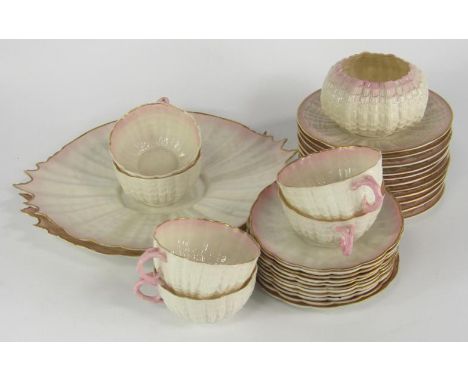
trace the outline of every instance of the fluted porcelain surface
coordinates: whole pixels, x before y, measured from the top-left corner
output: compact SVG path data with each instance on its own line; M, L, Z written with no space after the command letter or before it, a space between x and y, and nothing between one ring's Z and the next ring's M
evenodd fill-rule
M145 204L152 206L164 206L173 204L183 198L184 196L196 182L200 174L201 168L201 160L197 159L193 166L177 174L171 176L160 178L145 178L135 177L127 174L118 169L114 163L114 168L116 176L126 194Z
M288 265L291 269L321 271L328 273L331 269L340 270L360 266L368 262L373 261L396 245L400 239L403 228L403 219L397 202L390 194L386 194L382 208L375 222L367 232L358 240L354 244L352 255L344 257L339 247L327 247L316 244L309 240L304 240L292 227L284 212L278 192L278 185L274 183L263 190L252 208L250 220L250 232L257 240L264 251Z
M364 147L349 147L323 151L308 155L289 164L279 172L277 179L280 188L288 203L299 210L318 219L348 219L354 216L363 214L364 203L378 203L371 188L364 185L355 188L358 181L367 177L374 180L380 189L383 180L382 167L382 157L379 151Z
M329 221L323 220L318 220L304 215L293 209L283 199L281 204L285 215L295 232L304 237L309 239L318 244L328 246L339 246L343 237L343 230L348 229L352 229L353 233L352 241L356 241L368 231L375 221L380 211L380 208L371 212L355 217L350 218L346 220L333 220ZM354 245L351 242L351 247Z
M238 290L251 277L261 251L258 244L245 232L237 228L230 227L222 223L193 219L177 219L164 222L156 228L154 235L154 245L165 253L166 261L154 259L155 269L163 280L178 294L194 298L206 298L218 296Z
M428 99L428 88L426 79L422 71L412 64L408 63L393 55L369 53L362 53L342 60L331 68L325 80L322 88L321 99L322 108L327 115L342 127L353 133L365 136L374 137L390 135L411 125L421 120L425 112Z
M165 177L179 172L191 166L198 157L200 152L201 142L199 127L192 115L165 102L159 102L140 106L130 111L115 124L110 136L110 151L114 161L122 171L134 176L154 178L155 177Z
M366 146L381 150L385 154L401 152L408 150L413 150L424 146L443 136L449 132L452 124L453 114L449 104L439 95L432 91L429 91L429 97L427 106L423 118L418 122L405 129L400 130L391 135L383 137L366 137L355 134L347 130L342 128L334 121L326 115L321 104L321 91L319 90L305 98L298 108L297 117L297 121L301 129L309 136L329 146L335 146L333 147L355 145Z
M38 169L26 172L32 180L16 186L27 199L26 204L40 216L60 227L59 235L70 241L104 253L121 253L125 251L137 254L152 246L152 232L155 226L169 219L180 217L206 218L225 222L234 226L241 226L246 223L252 205L261 190L275 180L277 173L295 152L283 149L284 141L275 141L270 137L255 132L236 122L215 116L198 113L192 113L200 127L202 138L201 174L194 186L179 202L167 207L151 207L138 202L126 195L122 190L114 172L113 162L108 150L109 134L114 123L109 123L88 132L71 142L45 162L38 164Z
M220 297L211 299L193 299L183 296L178 295L161 285L158 286L160 295L169 310L181 318L187 320L198 323L213 323L233 316L242 309L250 297L254 289L256 280L256 269L245 286L239 290L229 294L224 295Z

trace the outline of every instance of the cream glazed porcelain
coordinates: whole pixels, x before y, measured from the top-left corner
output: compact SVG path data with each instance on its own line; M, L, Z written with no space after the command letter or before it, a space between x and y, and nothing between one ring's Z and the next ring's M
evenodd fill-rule
M365 52L344 59L333 66L329 72L322 87L321 102L324 112L340 126L353 133L365 136L376 137L388 135L420 121L425 112L428 99L428 87L424 74L415 66L393 55L370 53Z
M290 206L299 212L319 220L344 220L380 210L383 198L381 190L383 178L382 171L382 156L380 151L366 147L350 146L313 153L297 160L284 167L278 174L277 181L283 195Z
M114 125L110 135L110 152L114 162L115 174L125 193L139 201L152 206L161 206L173 204L182 198L194 184L200 175L201 165L200 156L201 140L199 128L194 118L188 113L170 105L168 98L161 98L159 102L138 107L129 112Z
M143 105L133 109L116 122L109 137L109 146L111 155L118 168L129 175L142 178L156 178L165 177L179 173L193 166L200 154L201 144L201 137L199 127L192 115L171 105L165 96L155 103Z
M192 298L211 298L229 293L239 289L253 273L260 253L260 247L246 232L223 223L199 219L186 219L182 218L164 222L155 229L154 236L154 248L150 248L140 257L137 267L141 279L152 285L157 284L160 279L177 294ZM147 274L142 266L149 260L154 260L155 275Z
M182 199L189 190L196 182L200 174L201 168L201 161L198 157L195 162L187 169L179 173L170 176L158 178L141 178L129 175L119 169L114 162L114 167L116 176L125 193L139 201L150 206L165 206L173 204Z
M284 212L292 227L298 234L307 238L318 244L332 246L340 246L344 256L348 256L352 253L354 241L360 238L372 225L375 221L380 211L380 207L370 212L344 220L317 220L310 216L305 214L289 205L282 194L281 190L278 189ZM381 207L383 197L379 201Z
M88 131L68 144L44 162L39 163L36 169L25 172L31 178L24 183L15 185L25 199L26 207L23 211L37 218L39 227L72 243L105 254L141 255L144 250L153 245L152 234L155 226L167 220L182 217L203 218L222 221L233 226L241 226L246 223L252 205L261 190L275 180L277 173L297 151L282 148L286 140L276 141L270 136L258 133L237 122L211 115L191 112L200 127L202 138L201 174L194 185L182 199L172 205L163 207L153 207L140 203L125 194L115 176L113 162L108 150L109 134L115 122L109 123Z
M251 235L261 244L262 251L266 252L279 261L295 269L306 271L312 269L316 272L324 272L344 270L359 266L374 261L392 248L399 242L403 229L403 220L398 203L390 194L386 194L381 210L375 222L365 234L354 243L353 251L350 256L343 256L341 249L337 247L325 247L304 239L294 231L284 213L278 190L278 184L274 183L263 190L252 208L249 227Z
M228 318L232 316L242 309L252 294L255 286L257 272L255 268L254 272L242 288L232 293L211 299L193 299L178 295L163 285L158 286L160 296L169 310L181 318L187 320L198 323L213 323Z
M311 137L325 147L334 147L355 145L366 146L381 150L384 157L388 155L401 155L408 151L418 151L444 136L450 132L453 120L453 113L448 103L440 95L430 90L428 102L424 116L419 122L388 136L382 137L366 137L355 134L341 127L334 121L326 115L321 104L321 89L306 97L299 106L297 113L297 121L300 128L307 136Z

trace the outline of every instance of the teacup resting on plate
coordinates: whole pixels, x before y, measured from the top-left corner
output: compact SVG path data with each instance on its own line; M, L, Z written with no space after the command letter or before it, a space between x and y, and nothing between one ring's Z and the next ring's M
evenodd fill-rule
M188 113L169 104L167 98L163 98L156 103L144 105L134 109L121 118L114 126L110 135L110 152L114 162L115 173L122 187L126 193L146 204L154 206L160 206L174 203L181 199L198 178L200 171L200 158L201 138L199 128L193 117Z
M201 299L214 298L238 291L253 274L260 252L259 246L248 233L220 222L198 219L191 219L181 218L167 221L156 227L154 234L154 247L147 250L139 259L137 269L143 282L152 285L162 284L180 296ZM143 267L148 260L154 261L155 275L146 273ZM140 284L136 284L137 294L142 295L139 291Z
M290 163L279 172L277 182L284 198L290 206L302 213L318 220L344 220L380 210L383 198L381 190L382 184L382 157L380 151L366 147L350 146L314 153Z
M370 212L342 220L319 220L298 210L294 207L290 205L283 195L282 191L278 188L279 197L285 214L292 227L298 234L311 240L318 244L326 246L340 246L344 256L349 256L352 252L354 241L358 239L366 233L374 223L380 211L380 207ZM382 205L383 197L380 203Z

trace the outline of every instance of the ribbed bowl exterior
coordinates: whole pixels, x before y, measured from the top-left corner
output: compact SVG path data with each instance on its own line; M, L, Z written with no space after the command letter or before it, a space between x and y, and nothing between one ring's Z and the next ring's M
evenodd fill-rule
M224 265L222 264L212 264L195 262L169 253L167 253L167 262L161 262L155 258L154 263L156 269L164 280L167 285L178 294L194 298L212 298L236 291L250 278L257 264L258 257L251 261L243 264Z
M200 175L201 167L201 162L199 158L194 165L185 171L178 174L162 178L149 179L136 177L126 174L114 167L115 173L120 184L126 194L143 203L152 206L163 206L172 204L181 199L194 184Z
M323 84L321 95L321 104L325 113L343 128L353 133L364 136L377 137L389 135L405 128L421 120L425 112L428 100L428 86L424 74L416 66L409 64L410 70L406 75L396 81L375 82L356 79L347 74L344 68L347 59L339 62L331 68Z
M299 187L291 187L278 183L282 193L290 205L308 215L321 219L337 219L341 220L350 218L362 211L364 199L373 204L375 198L373 192L369 187L363 186L353 190L352 184L361 177L370 176L381 186L383 182L382 165L381 158L375 165L364 172L355 176L336 182L321 186Z
M354 228L354 240L358 239L368 231L375 221L381 209L378 209L369 213L343 221L326 221L313 219L302 215L292 209L283 203L282 204L284 212L292 227L299 235L311 240L318 244L326 246L339 246L342 235L337 229L338 228L352 225Z
M159 293L168 309L176 315L183 319L198 323L213 323L227 318L232 316L242 309L250 297L254 289L256 280L256 268L247 283L243 287L236 291L213 299L194 299L178 295L161 285L159 287Z

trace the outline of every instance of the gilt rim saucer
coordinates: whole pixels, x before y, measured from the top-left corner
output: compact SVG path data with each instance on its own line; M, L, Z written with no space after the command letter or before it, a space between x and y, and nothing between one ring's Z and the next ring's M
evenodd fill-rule
M160 209L144 205L123 194L115 176L111 158L107 148L108 137L115 121L91 129L68 143L45 161L36 164L36 169L26 171L29 181L14 185L25 199L26 208L21 211L38 219L37 226L71 243L103 254L138 255L152 245L151 232L156 225L167 219L178 217L196 217L224 221L232 226L243 227L248 219L251 206L262 189L276 178L276 174L298 151L284 149L286 139L277 141L265 133L261 134L235 121L204 113L192 112L201 129L203 141L202 174L197 184L186 198L173 206Z
M249 230L252 235L260 244L263 250L290 268L307 272L328 273L341 273L362 267L369 263L373 263L399 243L403 230L404 224L399 205L395 198L386 192L381 211L372 227L358 240L354 243L353 254L344 257L339 247L326 247L320 246L298 235L292 228L285 215L277 192L278 187L275 182L263 190L252 207L249 223Z

